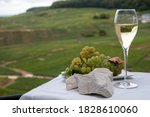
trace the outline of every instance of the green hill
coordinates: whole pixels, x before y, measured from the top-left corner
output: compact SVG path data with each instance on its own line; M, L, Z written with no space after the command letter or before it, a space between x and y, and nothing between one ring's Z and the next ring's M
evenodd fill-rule
M67 65L71 62L71 59L78 55L80 50L83 46L88 45L94 46L102 52L111 56L122 56L122 50L115 35L113 20L114 16L115 10L110 10L95 8L83 8L75 9L69 8L71 9L53 9L45 10L38 12L29 12L19 15L11 17L5 18L0 18L1 40L0 42L4 48L0 48L0 63L7 61L17 60L17 62L10 65L14 67L21 68L36 74L45 75L57 76L60 72L64 70ZM142 68L143 62L146 64L150 61L144 58L149 53L149 49L146 49L149 41L149 32L150 24L143 24L139 23L139 30L137 35L131 47L131 52L129 57L130 66L131 70L146 71L150 71L149 67ZM7 41L5 41L6 35L2 35L5 33L10 35ZM15 41L14 43L12 38L16 34ZM104 15L108 15L108 18L100 17ZM41 58L45 59L42 61L38 60ZM140 48L142 46L140 51L136 48ZM10 43L5 44L8 41ZM109 46L110 50L107 49ZM5 43L1 43L4 41ZM99 17L101 18L94 18Z
M53 9L37 11L29 12L20 15L12 16L14 17L2 18L0 20L0 29L39 29L53 29L51 28L58 29L62 29L72 28L70 29L76 28L80 28L83 26L91 26L91 24L95 24L100 21L98 20L93 20L93 16L97 14L106 13L104 12L109 13L110 17L114 15L114 10L110 10L95 8L89 8L91 9L85 8L74 9L70 8L66 8L62 9ZM104 20L102 21L107 22L113 23L112 22ZM111 21L113 20L112 18Z

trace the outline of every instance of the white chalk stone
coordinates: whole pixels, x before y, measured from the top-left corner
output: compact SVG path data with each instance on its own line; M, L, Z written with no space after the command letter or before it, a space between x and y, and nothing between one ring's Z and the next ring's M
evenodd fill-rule
M95 69L91 72L97 74L98 73L102 73L109 77L112 82L113 78L113 71L112 73L109 69L105 68L97 68Z
M113 73L109 70L105 68L98 68L94 70L88 74L83 74L85 75L79 74L75 74L66 80L66 89L69 90L73 89L78 88L79 93L82 94L97 94L101 95L105 97L111 97L113 94L113 89L112 82L111 82L113 78Z
M77 80L74 76L73 74L72 76L66 79L66 89L69 90L74 89L78 87L77 82Z
M102 73L96 74L96 75L92 73L85 75L81 75L79 74L75 76L78 78L78 89L80 94L97 94L101 95L105 97L111 97L113 93L113 87L111 81L109 77Z

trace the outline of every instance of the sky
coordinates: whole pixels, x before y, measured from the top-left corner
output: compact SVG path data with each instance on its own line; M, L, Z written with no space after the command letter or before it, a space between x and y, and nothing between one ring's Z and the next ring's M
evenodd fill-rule
M28 9L33 7L44 6L49 6L55 1L57 0L0 0L0 16L5 16L19 14L24 12Z

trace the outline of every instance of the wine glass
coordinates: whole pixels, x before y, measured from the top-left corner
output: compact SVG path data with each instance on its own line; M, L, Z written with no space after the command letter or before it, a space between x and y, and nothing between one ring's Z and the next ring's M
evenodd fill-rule
M118 9L116 12L114 20L116 34L123 49L124 55L124 68L125 70L124 81L115 83L114 86L119 88L128 89L137 87L138 85L134 83L132 83L128 81L127 80L127 66L128 56L129 48L137 32L138 26L138 20L137 15L135 9Z

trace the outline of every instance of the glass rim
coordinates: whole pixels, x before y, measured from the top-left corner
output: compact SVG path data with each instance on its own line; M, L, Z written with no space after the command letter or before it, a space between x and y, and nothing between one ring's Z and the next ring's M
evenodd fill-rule
M120 23L116 23L116 21L117 15L115 15L122 11L127 12L131 12L129 11L134 12L134 13L137 18L137 13L135 9L117 9L115 14L114 21L115 24L119 24ZM138 17L137 20L135 24L138 24Z
M118 11L137 11L134 9L115 9Z

